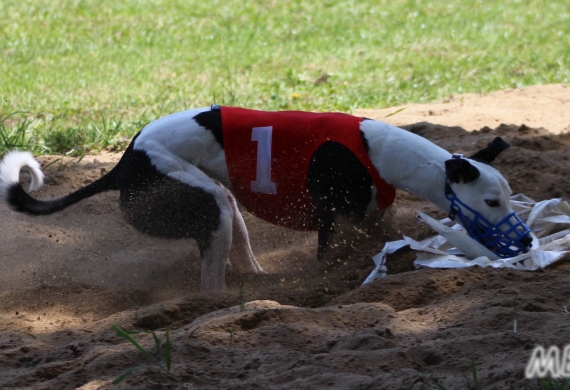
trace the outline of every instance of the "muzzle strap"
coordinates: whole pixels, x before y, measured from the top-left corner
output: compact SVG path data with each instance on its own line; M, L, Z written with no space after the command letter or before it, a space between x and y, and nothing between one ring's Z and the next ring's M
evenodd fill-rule
M452 189L450 184L446 181L445 192L445 196L451 202L449 216L452 221L459 217L459 222L463 225L470 237L476 240L502 258L507 258L516 256L529 250L533 240L528 240L530 230L522 220L518 217L514 211L509 214L496 224L493 224L482 215L459 200L455 193ZM463 211L466 210L473 214L472 218L467 217Z

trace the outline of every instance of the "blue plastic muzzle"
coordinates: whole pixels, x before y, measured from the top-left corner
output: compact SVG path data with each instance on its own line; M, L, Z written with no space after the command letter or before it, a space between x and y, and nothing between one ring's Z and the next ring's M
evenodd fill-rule
M449 184L450 183L446 183L445 197L451 202L449 217L453 221L457 216L461 224L466 230L470 237L476 240L487 248L495 253L500 257L505 258L513 257L528 251L532 244L532 238L530 235L530 230L514 211L509 214L496 224L493 224L479 213L459 200ZM474 215L473 219L468 218L462 211L462 209L468 210Z

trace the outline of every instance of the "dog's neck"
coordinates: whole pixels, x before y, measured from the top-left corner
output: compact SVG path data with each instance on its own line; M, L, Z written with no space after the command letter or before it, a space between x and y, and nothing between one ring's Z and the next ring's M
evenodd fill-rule
M368 143L370 159L384 180L398 189L405 190L429 200L445 212L449 212L450 203L445 196L445 185L446 181L445 168L445 161L451 158L450 153L424 138L399 128L384 123L371 120L366 120L361 123L361 128Z

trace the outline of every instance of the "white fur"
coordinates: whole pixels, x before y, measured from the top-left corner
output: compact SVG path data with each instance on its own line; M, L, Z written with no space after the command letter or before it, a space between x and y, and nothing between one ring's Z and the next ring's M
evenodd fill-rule
M225 271L228 258L237 270L258 273L263 272L262 268L257 262L249 244L249 238L241 214L237 208L234 198L225 187L208 176L197 167L174 155L168 150L161 148L156 149L156 144L154 149L146 150L150 158L155 163L155 167L170 177L188 185L201 188L213 195L220 210L220 226L213 234L210 249L203 254L201 266L201 292L220 291L225 289ZM232 243L235 237L236 242ZM243 241L247 239L247 244Z
M464 203L468 205L475 210L479 211L484 217L492 223L496 224L513 211L510 199L512 192L507 182L497 170L490 165L475 161L469 160L471 164L479 170L480 174L479 178L471 183L453 185L452 187L458 198ZM489 207L484 200L495 200L499 202L500 206L496 207Z
M0 164L0 196L5 197L8 189L13 185L19 183L19 173L22 168L27 167L31 173L32 179L29 188L29 192L38 190L43 184L44 175L41 170L39 162L35 160L31 153L19 151L11 151L5 155Z
M398 189L407 190L414 194L424 197L443 210L448 209L449 204L444 196L445 180L445 161L451 158L451 154L424 138L412 133L385 123L370 120L366 120L361 123L360 128L368 142L370 159L384 180Z
M263 273L263 269L256 260L251 248L247 229L234 197L226 187L230 187L229 175L226 164L224 152L211 132L198 125L193 117L208 109L196 109L169 115L147 125L135 141L134 148L145 151L156 169L174 179L192 186L199 187L213 195L221 212L220 218L221 224L217 231L213 233L213 239L210 249L203 254L201 266L201 292L217 291L225 289L225 271L228 258L235 269L240 272Z
M361 123L361 128L368 142L370 158L382 178L398 189L407 190L432 202L447 214L450 210L450 203L445 196L444 190L446 181L445 166L445 161L451 159L451 154L445 150L422 137L399 128L381 122L366 120ZM452 188L461 201L480 213L492 223L497 223L512 212L512 206L510 202L511 190L507 182L497 170L489 165L469 159L469 163L479 170L481 176L474 181L466 184L451 183ZM500 207L489 207L484 200L499 200Z
M174 156L188 163L197 167L204 172L220 181L227 187L231 188L224 152L211 132L198 125L194 118L197 114L209 110L209 108L201 108L177 113L161 118L147 125L136 140L133 148L145 151L151 158L155 167L164 173L172 172L171 160Z
M201 281L200 292L224 291L226 287L225 279L226 267L232 245L232 236L233 212L229 201L224 193L225 203L221 198L217 198L220 209L220 225L216 231L212 233L212 241L210 246L203 254L201 265Z

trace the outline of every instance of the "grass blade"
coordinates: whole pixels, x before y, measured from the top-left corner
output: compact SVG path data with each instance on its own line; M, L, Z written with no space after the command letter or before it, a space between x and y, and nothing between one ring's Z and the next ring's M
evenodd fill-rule
M155 331L150 332L152 333L153 338L156 345L157 350L160 351L162 343L162 341L156 336Z
M123 381L126 378L135 372L144 367L146 366L144 365L140 365L136 367L130 370L129 370L118 377L111 383L115 385L116 385Z
M447 390L440 382L434 379L432 379L432 380L434 384L438 389L439 390Z
M20 330L15 330L15 332L21 333L31 337L31 338L36 339L38 339L36 338L38 337L33 334Z
M122 337L128 341L132 344L144 355L151 360L155 360L131 335L130 334L121 328L114 324L113 323L112 328L116 332L118 336Z
M396 110L396 111L385 116L385 118L387 118L395 115L406 109L408 107L403 107L403 108Z
M143 333L147 334L159 331L163 331L167 329L165 328L158 328L160 329L150 330L141 330L137 329L133 330L124 330L129 334L138 334Z
M170 332L168 328L166 330L166 340L164 344L164 355L166 367L168 371L169 373L171 369L172 355L171 357L172 348L172 344L170 338Z
M199 329L200 326L196 326L189 334L188 336L188 340L190 340L198 329Z
M472 363L472 373L474 384L474 389L477 390L479 389L478 382L477 373L477 369L474 360L475 359L471 359Z

